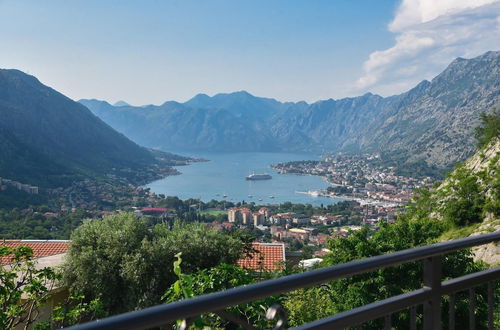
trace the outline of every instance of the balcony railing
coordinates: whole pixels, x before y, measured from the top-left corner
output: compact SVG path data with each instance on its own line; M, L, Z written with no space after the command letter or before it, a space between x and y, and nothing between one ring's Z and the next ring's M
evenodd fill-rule
M298 329L342 329L348 327L354 327L361 329L363 324L372 320L384 318L385 329L391 329L392 314L406 309L410 310L410 329L416 329L417 306L423 305L423 329L442 329L441 312L441 298L449 295L449 329L455 329L455 293L469 290L469 329L475 329L475 287L487 283L488 329L494 329L494 281L500 279L500 266L442 282L441 273L442 257L446 254L462 249L500 241L500 232L493 233L439 243L350 262L303 273L283 277L176 302L127 313L80 325L72 328L76 330L99 329L148 329L156 327L170 328L170 324L182 318L184 328L188 328L192 321L201 314L214 313L230 322L246 329L256 329L252 325L232 314L225 311L225 308L242 304L294 290L373 271L382 268L422 260L424 268L423 277L423 287L414 291L395 296L356 308L300 326ZM275 329L284 329L286 325L286 314L280 306L272 306L268 311L266 317L271 320L276 320ZM458 328L468 328L462 323Z

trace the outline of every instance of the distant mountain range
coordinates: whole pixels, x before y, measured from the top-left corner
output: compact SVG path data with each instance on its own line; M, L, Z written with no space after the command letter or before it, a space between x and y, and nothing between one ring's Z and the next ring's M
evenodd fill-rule
M34 77L15 70L0 70L0 177L17 180L26 183L49 187L70 185L74 180L101 176L126 178L131 182L139 182L154 175L155 168L167 166L164 170L168 171L168 161L187 159L164 153L153 152L132 142L122 134L117 132L93 114L84 106L70 99L41 83Z
M201 94L184 103L170 101L158 106L151 105L136 107L121 103L117 107L100 100L83 100L79 101L109 125L141 145L167 150L240 151L307 151L324 152L343 151L366 152L385 152L408 163L421 162L435 166L444 167L466 158L474 149L473 129L476 125L479 114L489 110L498 103L500 95L500 51L486 53L473 59L457 58L439 75L431 81L423 81L408 92L390 97L383 97L369 93L362 96L337 100L330 99L309 104L305 102L280 102L273 99L256 97L244 91L227 94L218 94L212 97Z

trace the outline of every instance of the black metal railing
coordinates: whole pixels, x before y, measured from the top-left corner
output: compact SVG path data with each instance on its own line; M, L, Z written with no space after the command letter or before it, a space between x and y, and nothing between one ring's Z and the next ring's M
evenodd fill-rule
M417 306L423 305L423 329L438 329L442 328L441 311L441 297L449 296L449 329L455 329L455 307L456 293L469 289L469 329L475 329L475 287L487 283L488 329L494 329L494 281L500 279L500 267L493 268L459 277L443 282L441 272L443 255L459 250L494 242L500 241L500 232L493 233L439 243L355 261L298 274L283 277L184 300L170 304L160 305L142 310L123 314L84 324L71 328L76 330L99 329L147 329L157 327L165 327L179 319L184 319L183 325L187 328L192 320L202 314L213 313L246 329L255 329L252 325L232 314L225 311L225 308L242 304L290 291L356 275L391 266L422 260L424 268L423 281L424 285L421 289L388 298L300 326L296 329L342 329L348 327L356 327L361 329L363 323L380 318L384 318L385 329L391 329L392 314L406 309L410 309L410 328L416 330ZM269 320L277 319L275 329L284 329L286 322L286 316L281 306L271 306L266 315Z

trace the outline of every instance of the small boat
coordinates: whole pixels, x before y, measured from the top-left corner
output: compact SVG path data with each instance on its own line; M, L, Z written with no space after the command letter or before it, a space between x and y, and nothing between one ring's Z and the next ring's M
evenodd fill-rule
M228 197L225 193L223 196L223 198L227 198Z
M257 199L260 201L262 201L262 198Z
M248 198L253 198L253 196L252 195L248 195Z
M312 196L313 197L317 197L319 196L319 192L317 191L311 190L307 192L309 193L308 194Z
M276 197L274 196L268 196L272 199L274 199Z

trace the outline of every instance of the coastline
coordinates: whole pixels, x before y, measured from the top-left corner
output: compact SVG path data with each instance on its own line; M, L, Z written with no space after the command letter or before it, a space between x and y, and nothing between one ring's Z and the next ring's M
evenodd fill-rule
M340 199L353 201L357 202L362 206L367 205L371 205L387 207L397 207L403 205L407 203L401 202L391 201L375 199L367 197L358 197L347 195L327 193L323 188L319 190L310 190L305 192L299 191L295 191L295 193L311 195L310 196L314 197L323 197L335 199ZM328 185L333 186L341 187L344 185L329 181L327 177L322 175L317 175L305 173L294 173L292 172L280 171L279 174L288 174L306 176L310 176L321 177ZM276 169L272 165L271 168Z

